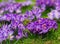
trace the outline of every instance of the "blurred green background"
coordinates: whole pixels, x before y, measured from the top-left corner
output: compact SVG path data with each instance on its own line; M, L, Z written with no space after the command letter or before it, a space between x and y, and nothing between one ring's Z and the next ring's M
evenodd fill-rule
M30 33L28 34L28 38L23 38L19 40L12 40L14 41L7 40L2 42L2 44L60 44L60 22L58 20L57 24L58 22L58 29L55 31L52 30L46 34L42 36L43 35L35 35ZM32 6L34 6L34 5L36 1L37 0L32 0L33 3L34 4L26 7L23 7L22 10L23 14L26 10L31 10ZM50 12L50 8L47 7L46 11L42 13L42 17L45 17L43 18L47 17L47 13ZM24 2L26 0L15 0L18 2ZM0 0L0 1L1 1L2 0Z

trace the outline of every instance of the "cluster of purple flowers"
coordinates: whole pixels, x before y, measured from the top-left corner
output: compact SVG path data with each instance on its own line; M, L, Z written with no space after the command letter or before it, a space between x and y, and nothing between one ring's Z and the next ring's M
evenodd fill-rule
M36 0L36 5L41 6L43 4L50 6L59 6L60 4L60 0Z
M24 15L12 14L7 14L0 16L0 18L1 23L2 21L6 21L10 22L9 26L10 26L9 30L11 27L12 30L16 30L17 28L18 32L18 35L15 36L17 39L27 36L27 31L26 33L22 31L26 30L25 29L25 26L23 24L24 19L25 19ZM8 32L8 31L7 30L7 32ZM14 34L14 31L13 32Z
M18 9L21 9L22 5L19 3L10 3L12 4L8 3L1 3L0 6L1 4L0 9L0 14L3 14L5 12L13 13L15 10L16 14L17 12L21 12L22 11Z
M6 21L11 23L7 24L9 23L5 24L3 24L0 28L0 41L2 41L8 39L12 40L14 38L19 39L23 37L27 37L27 32L24 32L25 28L24 24L23 26L23 22L26 18L27 19L26 15L21 14L21 7L30 5L31 4L33 3L29 1L27 1L23 3L18 3L13 1L12 3L12 0L8 0L8 2L3 2L5 1L3 0L2 4L1 2L0 5L0 15L1 13L0 18L0 22ZM17 34L15 36L14 34L17 29ZM27 2L27 3L26 4L26 2ZM6 12L7 12L7 13L6 14ZM15 12L15 13L14 14L14 12ZM4 13L5 13L5 14L4 15ZM20 14L17 14L18 13Z
M49 14L48 12L48 18L52 19L56 18L54 19L59 19L60 17L60 13L59 15L60 11L60 0L36 0L36 5L39 6L46 7L47 6L53 6L54 7L54 11L53 9ZM44 6L42 6L42 5L43 5ZM45 9L46 9L47 8L45 8Z
M4 13L5 12L14 13L12 12L21 13L21 9L23 6L27 6L32 4L32 2L28 0L25 1L27 2L19 2L19 3L14 1L14 0L13 1L11 0L10 1L8 0L8 2L4 2L5 1L3 0L3 2L1 2L0 5L0 14Z
M53 20L52 20L45 18L40 18L36 20L37 21L32 22L27 25L27 29L31 31L33 33L41 34L45 34L46 33L52 29L55 29L53 30L57 29L57 23Z
M54 29L54 30L57 29L57 24L56 21L47 18L41 18L41 14L42 14L42 12L44 12L45 11L45 7L46 7L45 4L42 4L40 8L38 6L35 6L32 8L32 10L28 11L25 12L25 14L23 14L21 13L21 9L23 6L27 6L33 3L30 0L23 3L21 2L21 3L18 3L14 1L12 2L12 0L8 0L8 2L2 2L2 3L0 3L0 13L1 15L0 15L0 22L2 22L5 21L6 22L6 24L5 23L0 27L0 41L6 40L6 39L9 39L12 40L13 38L20 39L24 37L27 37L27 32L24 31L27 29L30 31L34 33L37 33L37 34L44 34L50 31L49 30ZM29 20L29 23L25 25L24 25L24 22L25 20ZM15 33L15 31L18 31L16 32L17 34L14 34ZM7 22L9 22L9 24ZM46 3L47 4L48 2ZM57 16L56 17L57 18ZM8 21L6 22L6 21ZM42 1L42 0L41 1ZM56 11L55 11L56 12ZM7 13L6 13L7 12ZM15 12L15 13L14 12ZM49 16L49 15L48 15ZM35 19L36 18L36 19Z

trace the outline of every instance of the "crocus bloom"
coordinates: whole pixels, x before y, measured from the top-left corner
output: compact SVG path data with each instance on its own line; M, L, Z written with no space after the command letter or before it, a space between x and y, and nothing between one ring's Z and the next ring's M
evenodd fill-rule
M0 29L0 42L7 39L10 39L9 36L12 36L13 32L10 27L9 25L3 25ZM12 39L12 38L11 37L11 39Z
M37 19L41 17L42 10L40 10L42 9L36 6L34 6L32 10L33 15L36 16Z
M27 29L34 33L43 34L47 33L49 30L53 28L53 29L57 29L57 23L53 20L52 20L45 18L40 18L36 21L32 22L27 25Z
M35 18L35 17L32 12L33 11L27 11L25 16L26 16L27 19L31 21Z

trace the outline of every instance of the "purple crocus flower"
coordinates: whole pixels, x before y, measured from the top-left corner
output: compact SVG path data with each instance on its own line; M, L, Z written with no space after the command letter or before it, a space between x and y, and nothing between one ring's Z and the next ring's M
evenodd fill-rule
M52 20L45 18L40 18L36 21L32 22L27 25L27 29L34 33L43 34L47 33L49 30L53 28L53 29L57 29L57 23L53 20Z
M18 35L16 35L16 39L20 39L24 37L27 37L27 32L24 32L25 28L25 27L21 22L18 26Z
M2 16L1 14L0 19L0 21L6 20L4 21L10 21L11 20L11 16L7 14L6 14Z
M35 16L33 15L32 11L27 11L25 16L26 16L27 19L31 21L33 20Z
M23 35L23 31L19 30L18 31L18 35L16 35L17 40L18 39L21 39L22 38L24 34Z
M20 39L24 37L27 37L27 32L23 32L20 28L18 31L18 35L16 35L16 39Z
M31 21L36 17L37 19L41 17L41 13L44 11L42 9L36 6L35 5L31 11L26 11L26 15L27 19Z
M13 31L11 29L9 25L4 25L0 28L0 42L7 39L10 39L9 36L11 37L11 36L14 36L12 35L13 34ZM11 38L12 39L12 38Z
M8 13L0 16L0 21L9 21L13 19L13 16L15 19L15 14L10 14Z
M16 29L19 24L19 22L17 21L13 21L15 20L11 21L11 28Z
M32 10L33 15L36 16L37 19L41 17L42 10L40 10L42 9L36 6L34 6Z

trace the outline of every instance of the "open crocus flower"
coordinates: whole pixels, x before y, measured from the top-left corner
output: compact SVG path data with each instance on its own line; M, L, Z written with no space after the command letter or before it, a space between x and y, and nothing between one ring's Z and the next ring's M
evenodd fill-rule
M24 32L25 28L25 27L21 22L18 26L18 35L16 35L16 39L20 39L24 37L27 37L27 32Z
M37 19L41 17L42 9L36 6L34 6L32 10L33 15L37 18Z
M42 14L43 10L37 6L35 6L31 9L33 10L27 11L26 12L27 19L32 21L36 16L36 19L41 18L41 12Z
M14 33L11 29L9 25L3 25L0 29L0 42L7 39L12 39L14 38L9 38L9 36L13 36L13 32Z
M48 18L52 19L56 18L54 19L59 19L60 17L60 12L57 10L53 10L49 13L48 14Z
M52 20L45 18L41 18L36 21L32 22L27 25L27 29L34 33L43 34L47 33L49 30L53 28L54 30L57 29L57 23L53 20Z
M35 17L32 12L33 11L26 11L26 15L25 15L28 20L32 21Z

